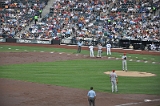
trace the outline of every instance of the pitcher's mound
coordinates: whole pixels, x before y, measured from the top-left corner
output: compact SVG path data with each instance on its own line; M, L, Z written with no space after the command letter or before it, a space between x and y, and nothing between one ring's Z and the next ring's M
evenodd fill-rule
M128 72L125 71L117 70L115 71L118 76L122 76L133 77L144 77L157 76L154 74L145 72L131 71L126 71ZM110 71L108 71L103 73L107 74L110 74L112 72Z

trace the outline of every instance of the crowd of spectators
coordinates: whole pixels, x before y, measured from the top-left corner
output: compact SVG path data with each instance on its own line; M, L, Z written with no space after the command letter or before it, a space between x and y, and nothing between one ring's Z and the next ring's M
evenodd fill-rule
M0 18L0 36L2 37L13 38L22 30L27 26L28 26L33 19L34 15L39 13L39 10L44 8L47 4L48 0L5 0L1 1Z
M58 39L71 38L75 44L77 40L87 38L92 38L86 43L90 43L95 40L99 42L104 46L106 42L111 41L116 43L120 39L143 40L160 41L160 17L157 13L159 10L159 5L158 0L56 0L50 8L50 12L45 16L36 24L31 25L31 27L20 36L20 38L27 39ZM31 9L20 9L22 14ZM22 20L20 24L16 21L19 25L23 25L26 21ZM40 8L40 3L37 3L36 6ZM22 19L25 17L21 17Z
M114 3L114 7L118 8L117 9L115 12L117 13L112 16L114 22L113 23L112 25L114 29L113 33L116 34L116 33L121 35L121 37L130 39L134 39L151 40L160 40L159 24L160 18L159 14L155 14L156 12L159 8L159 4L153 0L140 0L142 1L136 0L119 0L119 2ZM125 14L121 14L124 10Z
M28 33L30 33L33 35L39 35L38 38L43 38L48 39L57 38L57 36L62 38L67 37L75 36L78 37L78 36L83 37L88 37L91 35L87 34L89 30L86 29L86 26L97 17L100 13L100 8L101 6L105 6L104 4L102 5L102 1L100 5L96 4L92 1L87 1L89 0L84 1L72 0L74 1L58 0L60 1L55 1L50 9L50 13L45 16L38 24L34 25L33 25L28 29L30 29ZM36 36L36 38L38 37ZM94 11L96 12L93 12Z

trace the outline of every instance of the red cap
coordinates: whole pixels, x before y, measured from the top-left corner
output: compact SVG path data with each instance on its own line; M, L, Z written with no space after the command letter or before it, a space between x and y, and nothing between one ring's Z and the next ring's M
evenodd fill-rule
M114 72L115 72L115 70L111 70Z

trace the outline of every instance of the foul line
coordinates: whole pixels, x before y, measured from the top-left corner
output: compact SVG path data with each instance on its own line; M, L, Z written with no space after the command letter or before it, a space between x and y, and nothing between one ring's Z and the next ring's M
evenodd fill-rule
M144 102L131 103L128 103L117 105L114 106L126 106L135 105L143 103L152 102L156 101L160 101L160 99L148 100L150 99L144 99Z

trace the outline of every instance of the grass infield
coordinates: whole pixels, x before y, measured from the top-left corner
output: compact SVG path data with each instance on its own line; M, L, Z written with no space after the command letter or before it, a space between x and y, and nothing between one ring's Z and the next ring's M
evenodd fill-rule
M0 66L0 78L6 78L26 81L46 84L50 84L54 85L63 86L88 90L89 86L93 86L96 91L103 92L111 92L111 85L109 77L110 76L103 73L106 71L110 71L114 69L117 70L121 70L122 66L121 65L121 60L102 60L84 59L81 59L77 60L58 61L54 62L44 62L25 64L8 65ZM160 82L159 84L160 78L160 68L159 64L146 63L142 62L128 61L128 64L129 70L137 71L142 72L149 72L155 74L156 74L156 76L150 77L124 77L120 76L118 77L119 81L118 87L119 93L145 94L155 94L160 95ZM51 51L58 52L63 52L74 53L74 54L78 51L71 49L64 49L50 48L36 47L14 46L2 46L1 44L0 48L0 52L23 52L27 50L30 52L37 51L53 52ZM143 55L133 54L127 54L128 57L132 59L137 59L137 58L141 60L143 59L158 62L160 61L160 56ZM112 53L113 58L114 57L121 58L122 53ZM83 49L81 54L89 55L89 51ZM103 56L107 55L103 52Z

